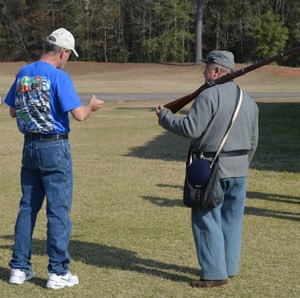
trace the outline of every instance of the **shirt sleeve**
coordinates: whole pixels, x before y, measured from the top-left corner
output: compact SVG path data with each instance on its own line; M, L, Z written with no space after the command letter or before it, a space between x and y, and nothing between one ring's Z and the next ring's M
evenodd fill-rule
M74 109L79 107L83 105L82 104L73 84L72 80L69 76L68 74L63 72L63 74L59 84L57 86L56 93L57 91L57 96L61 109L63 112L67 112Z
M214 109L213 102L204 94L200 94L195 101L192 106L186 117L175 116L169 109L163 110L159 118L159 124L167 130L179 135L190 138L194 139L199 138L206 129L214 113Z
M18 80L15 80L15 81L11 87L4 101L5 103L6 104L12 108L15 108L15 104L16 90L16 81Z

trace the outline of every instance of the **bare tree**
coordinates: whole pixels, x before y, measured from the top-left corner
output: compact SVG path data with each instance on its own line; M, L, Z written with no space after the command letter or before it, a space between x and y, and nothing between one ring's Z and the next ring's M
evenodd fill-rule
M195 24L195 59L194 63L196 64L200 64L202 59L202 33L203 17L206 4L206 0L198 0L197 3L196 21Z

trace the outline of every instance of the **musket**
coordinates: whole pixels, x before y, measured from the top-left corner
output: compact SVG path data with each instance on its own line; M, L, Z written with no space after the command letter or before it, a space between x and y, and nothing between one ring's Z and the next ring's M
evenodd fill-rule
M227 82L247 73L263 66L279 60L285 57L297 54L300 50L300 45L296 46L296 47L288 49L268 58L264 59L246 67L230 73L211 82L206 82L202 85L196 90L192 93L171 102L167 103L164 107L170 109L174 114L181 109L186 105L196 98L201 92L210 87Z

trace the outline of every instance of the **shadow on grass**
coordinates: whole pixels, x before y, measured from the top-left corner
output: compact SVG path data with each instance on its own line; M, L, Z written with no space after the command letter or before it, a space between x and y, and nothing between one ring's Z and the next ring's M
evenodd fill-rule
M0 279L4 281L4 282L8 282L9 275L10 273L10 269L8 268L0 267Z
M189 282L191 279L181 274L191 274L195 275L199 274L199 270L187 267L179 266L178 265L165 263L154 260L139 257L137 253L132 251L115 247L92 243L83 242L75 240L76 241L71 241L70 248L70 252L74 259L79 260L87 264L103 268L107 268L130 271L146 274L174 281Z
M143 196L142 198L147 201L151 202L151 203L160 207L184 207L182 199L162 198L161 197L159 198L151 196ZM158 187L169 188L173 188L180 189L182 192L183 190L183 186L177 185L159 184L157 184Z
M260 208L252 207L245 207L245 212L243 212L247 215L259 216L264 217L269 217L288 220L295 221L300 221L300 213L294 212L290 212L273 210ZM146 197L142 197L147 201L149 201L154 204L160 207L185 207L182 202L182 199L168 199L164 198ZM299 204L298 202L294 204Z
M176 135L169 132L166 132L161 135L159 135L154 139L150 141L144 146L140 146L131 148L129 154L126 155L129 156L147 159L156 159L170 161L180 161L185 162L190 142L187 138L184 138Z
M245 214L250 215L275 218L296 221L300 221L300 212L290 212L278 210L273 210L254 207L246 207L245 210ZM292 204L299 205L300 203L300 197L291 196L275 194L271 194L254 192L248 192L246 197L252 200L255 199L269 201L277 203Z
M148 196L144 196L143 199L150 202L155 205L156 205L160 207L184 207L182 200L183 199L177 199L163 198L159 198Z
M248 191L247 196L249 199L255 199L271 201L284 203L293 204L300 204L300 197L294 196L283 195L275 194L270 194L255 192L249 192Z
M159 261L139 257L136 252L111 246L74 240L70 242L69 250L73 260L79 261L83 263L101 268L115 269L119 270L132 271L139 273L146 274L174 281L179 282L189 282L192 280L183 274L199 275L199 270L192 268L180 266L173 264L164 263ZM44 240L33 239L32 244L32 253L39 255L47 255L46 246L46 241ZM2 272L0 267L0 278L7 280L9 271L3 268ZM34 282L40 286L44 286L46 281L42 279L38 279ZM1 236L0 238L14 241L14 236L12 235ZM0 249L12 249L12 245L1 245Z
M266 102L264 103L258 103L260 112L260 118L259 122L260 136L259 145L251 166L258 170L269 170L281 172L282 171L300 173L299 151L300 147L299 130L300 132L300 103L296 102L286 102L282 103ZM188 149L190 143L189 139L178 136L166 131L164 133L151 140L144 146L132 147L128 155L139 158L168 160L185 162Z
M289 220L296 221L300 222L300 213L294 212L290 212L273 210L260 208L252 207L246 207L245 210L245 214L247 215L251 215L265 217L275 218Z
M260 208L254 207L249 207L245 206L245 214L250 215L267 217L271 217L281 219L296 221L300 221L300 212L290 212L274 210ZM280 203L293 204L300 205L300 197L288 196L284 195L272 194L253 192L247 192L247 198L251 200L256 199L261 200L272 201L276 203ZM181 198L180 199L160 198L149 196L144 196L143 199L150 202L155 205L162 207L169 207L167 208L176 207L185 207ZM170 185L160 184L160 186L167 187L173 187L182 189L182 187L175 185Z

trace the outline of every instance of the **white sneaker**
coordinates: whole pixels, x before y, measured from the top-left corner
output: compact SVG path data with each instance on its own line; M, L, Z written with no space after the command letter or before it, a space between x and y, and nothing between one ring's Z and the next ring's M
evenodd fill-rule
M17 284L19 285L24 283L24 282L29 280L33 278L34 277L34 273L31 268L27 271L28 270L15 269L11 269L10 277L9 279L9 283L13 284Z
M47 288L58 289L63 288L66 286L71 287L80 283L79 282L78 276L70 274L72 273L70 272L68 272L64 275L58 275L55 273L51 273L51 271L48 275L48 280L46 286Z

